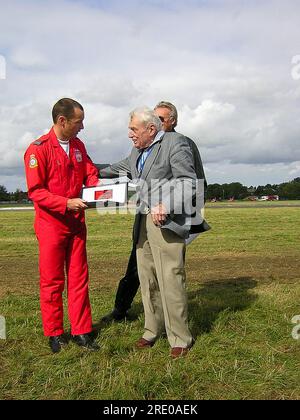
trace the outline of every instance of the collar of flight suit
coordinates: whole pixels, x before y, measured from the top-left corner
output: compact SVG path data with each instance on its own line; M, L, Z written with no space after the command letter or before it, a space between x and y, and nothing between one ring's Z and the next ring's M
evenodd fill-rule
M60 145L56 135L53 126L49 133L49 136L51 143L53 147L60 147L61 149L61 145ZM76 138L73 138L69 140L70 148L71 151L71 147L73 144L74 140L76 140Z

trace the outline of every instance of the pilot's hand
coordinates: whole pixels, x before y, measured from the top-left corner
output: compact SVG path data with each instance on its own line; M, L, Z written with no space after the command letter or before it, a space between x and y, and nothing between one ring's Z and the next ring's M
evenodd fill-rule
M84 210L89 207L85 204L87 203L86 201L79 198L74 198L76 199L69 199L67 202L67 208L71 211L76 212L80 212Z

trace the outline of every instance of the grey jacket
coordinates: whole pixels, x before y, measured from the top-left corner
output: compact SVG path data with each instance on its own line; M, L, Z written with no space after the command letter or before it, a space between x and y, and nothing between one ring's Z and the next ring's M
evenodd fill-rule
M134 240L137 241L140 219L140 214L149 208L153 207L161 202L166 205L169 215L166 222L162 227L164 229L169 229L173 231L181 237L187 239L192 229L193 233L206 231L210 228L202 218L200 212L195 210L192 205L198 192L197 187L198 179L202 188L203 195L206 184L205 177L200 155L196 144L190 139L176 132L166 132L159 141L155 143L150 154L147 159L141 174L138 173L137 165L141 152L137 148L133 148L129 157L100 171L100 178L112 178L126 175L135 181L140 179L142 186L139 190L138 205L139 205L134 228ZM185 192L182 200L182 195L183 187ZM182 205L183 200L185 205Z

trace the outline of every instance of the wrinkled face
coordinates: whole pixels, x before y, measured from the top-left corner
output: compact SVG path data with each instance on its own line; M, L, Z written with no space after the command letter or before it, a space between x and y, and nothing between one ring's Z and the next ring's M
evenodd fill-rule
M77 137L78 133L84 128L83 122L84 118L84 113L81 109L77 108L74 108L74 114L72 118L71 119L67 119L65 118L67 117L59 116L58 121L60 128L62 140L64 139L69 140L69 139Z
M173 131L175 124L175 120L172 116L171 118L171 111L167 108L163 107L159 107L157 108L156 108L154 112L155 112L162 122L162 130L165 130L163 131L168 132Z
M129 123L129 130L128 137L133 141L134 147L140 150L147 148L151 144L157 133L156 127L151 123L147 125L143 122L139 120L136 116L134 116Z

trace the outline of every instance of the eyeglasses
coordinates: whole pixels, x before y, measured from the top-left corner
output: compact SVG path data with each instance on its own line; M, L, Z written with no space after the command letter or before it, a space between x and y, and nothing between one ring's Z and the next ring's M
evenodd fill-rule
M160 118L161 122L164 122L170 118L165 118L161 116L159 116L159 120Z

